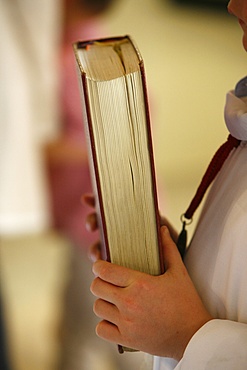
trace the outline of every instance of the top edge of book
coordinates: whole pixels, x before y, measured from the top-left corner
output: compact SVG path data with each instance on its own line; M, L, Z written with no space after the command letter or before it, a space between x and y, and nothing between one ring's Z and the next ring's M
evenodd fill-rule
M129 35L117 37L97 39L85 41L79 41L73 44L75 54L81 73L86 75L86 78L95 81L107 81L116 79L140 71L140 66L143 62L140 52Z

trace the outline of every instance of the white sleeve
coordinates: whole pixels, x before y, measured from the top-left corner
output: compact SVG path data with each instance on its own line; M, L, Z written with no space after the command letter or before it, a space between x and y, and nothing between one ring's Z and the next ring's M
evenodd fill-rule
M247 366L247 324L246 324L225 320L214 319L206 324L193 336L189 343L181 360L175 368L175 370L189 370L193 369L200 370L204 370L208 369L213 370L246 370Z

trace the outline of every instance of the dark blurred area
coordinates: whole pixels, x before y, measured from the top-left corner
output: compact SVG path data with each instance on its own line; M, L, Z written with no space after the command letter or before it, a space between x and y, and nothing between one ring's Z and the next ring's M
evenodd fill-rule
M228 2L227 0L172 0L172 2L178 5L189 6L198 7L202 8L202 7L210 9L223 10L225 10L227 6Z

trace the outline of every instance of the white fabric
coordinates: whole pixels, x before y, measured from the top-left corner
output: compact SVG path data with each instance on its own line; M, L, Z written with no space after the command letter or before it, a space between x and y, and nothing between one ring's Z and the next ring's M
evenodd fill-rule
M242 370L247 368L247 271L246 267L247 255L247 139L246 135L247 119L245 102L241 99L235 98L232 92L227 95L226 113L228 125L232 134L236 134L243 140L238 148L232 152L217 177L210 191L195 233L185 258L185 263L192 279L206 307L215 319L203 326L194 336L189 343L182 359L178 364L170 365L168 360L164 358L157 360L155 370L169 370L173 369L180 370ZM240 106L242 110L240 115L238 107Z
M10 1L1 1L0 12L0 82L0 201L0 234L26 233L43 230L47 227L49 220L48 204L42 154L42 144L57 134L57 67L56 63L59 28L59 10L60 3L55 0L39 0L35 1L23 0L12 0Z
M230 91L227 95L226 99L225 112L225 119L226 125L231 134L236 138L240 140L247 140L247 97L239 98L235 96L233 91Z
M175 367L177 363L178 362L174 360L169 358L163 358L155 356L154 358L153 369L154 370L173 370Z
M246 346L247 340L247 333L246 324L243 324L231 321L221 320L213 320L208 323L195 334L185 353L184 358L176 368L176 370L185 370L189 369L204 370L246 370L247 364Z

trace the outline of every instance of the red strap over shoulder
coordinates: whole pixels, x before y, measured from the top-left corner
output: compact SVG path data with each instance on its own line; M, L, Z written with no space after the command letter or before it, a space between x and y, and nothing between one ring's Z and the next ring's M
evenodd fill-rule
M191 202L188 208L181 218L182 224L183 225L182 230L178 237L177 246L182 258L183 258L186 250L187 240L187 232L186 227L192 220L194 214L196 210L200 204L208 188L217 175L226 159L234 148L238 147L241 141L235 138L231 135L229 135L227 140L217 151L211 161L203 177L194 197ZM186 223L185 219L190 220Z
M191 220L194 213L200 204L208 188L217 175L226 159L232 150L234 148L238 147L241 141L235 138L231 135L229 135L227 140L217 151L211 161L204 175L195 195L190 204L184 215L185 219Z

